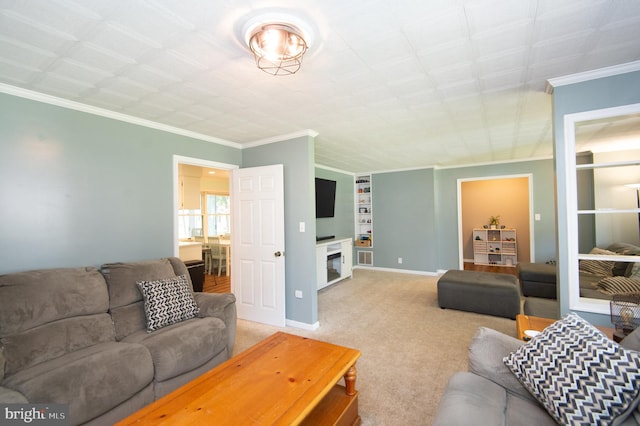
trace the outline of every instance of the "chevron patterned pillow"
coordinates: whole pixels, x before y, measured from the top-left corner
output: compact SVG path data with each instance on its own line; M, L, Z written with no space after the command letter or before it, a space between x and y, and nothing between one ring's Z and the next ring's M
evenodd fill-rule
M633 412L640 399L640 353L626 349L611 341L598 330L576 314L571 313L548 327L539 335L503 359L504 363L559 424L617 425Z
M139 281L137 284L143 296L145 313L147 320L147 332L152 332L160 328L189 319L196 317L199 311L190 286L185 275L181 275L176 277L152 281Z

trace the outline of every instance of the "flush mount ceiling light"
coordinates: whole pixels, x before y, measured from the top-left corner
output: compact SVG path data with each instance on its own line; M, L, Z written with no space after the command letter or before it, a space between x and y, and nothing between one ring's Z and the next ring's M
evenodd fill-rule
M303 56L309 47L310 39L308 32L304 31L300 25L293 24L284 20L280 21L279 20L262 20L248 25L245 31L245 40L249 48L254 55L257 67L268 74L277 75L290 75L295 73L299 70L302 63Z

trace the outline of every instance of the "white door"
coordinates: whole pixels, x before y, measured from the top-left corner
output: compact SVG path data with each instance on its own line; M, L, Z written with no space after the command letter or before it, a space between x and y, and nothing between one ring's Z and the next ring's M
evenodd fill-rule
M285 286L283 165L278 165L238 169L232 171L232 244L232 290L235 294L238 317L244 319L277 326L285 326Z

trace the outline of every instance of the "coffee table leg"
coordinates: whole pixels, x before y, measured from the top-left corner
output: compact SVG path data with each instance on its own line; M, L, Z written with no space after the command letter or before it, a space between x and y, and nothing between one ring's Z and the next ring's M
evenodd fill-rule
M349 396L352 396L356 394L355 386L356 380L357 372L356 368L354 363L354 365L350 367L344 377L345 379L346 394Z

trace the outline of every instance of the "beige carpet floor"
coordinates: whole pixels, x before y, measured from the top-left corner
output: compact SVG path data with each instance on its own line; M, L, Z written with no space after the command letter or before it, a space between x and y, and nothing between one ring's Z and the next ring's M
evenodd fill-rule
M470 340L479 326L489 327L511 335L516 336L516 325L514 320L439 308L437 302L437 277L356 269L352 278L338 283L319 292L319 330L307 331L289 327L279 328L242 320L238 321L237 337L234 352L238 353L277 331L283 331L358 349L363 353L357 364L358 375L356 386L360 393L359 404L363 425L432 425L439 401L448 379L454 372L467 369L467 352Z

